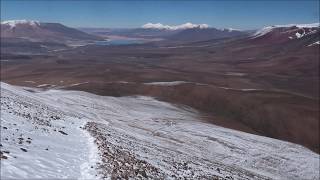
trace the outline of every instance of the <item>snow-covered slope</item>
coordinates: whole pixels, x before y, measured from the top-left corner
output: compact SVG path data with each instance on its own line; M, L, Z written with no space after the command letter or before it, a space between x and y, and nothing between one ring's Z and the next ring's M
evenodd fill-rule
M1 170L1 179L12 178L12 179L55 178L71 178L94 179L97 173L90 167L96 164L98 157L97 150L92 138L87 131L83 130L79 127L84 125L85 121L74 114L66 113L51 106L50 103L44 103L35 96L32 96L32 93L1 83Z
M264 137L249 134L220 127L200 121L201 117L195 110L189 108L158 101L149 97L105 97L83 92L55 90L42 91L35 89L16 87L1 82L1 150L7 158L1 160L1 177L29 178L34 177L50 178L55 177L83 178L98 175L97 178L130 178L175 179L179 178L204 179L319 179L319 155L299 145ZM92 144L92 136L95 140L95 145ZM28 151L25 153L20 147ZM86 135L88 131L91 136ZM26 141L30 139L31 143Z

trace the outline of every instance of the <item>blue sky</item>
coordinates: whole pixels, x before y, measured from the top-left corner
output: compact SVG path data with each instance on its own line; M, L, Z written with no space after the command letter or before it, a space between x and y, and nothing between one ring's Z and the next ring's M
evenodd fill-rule
M59 22L72 27L139 27L147 22L175 25L188 22L195 23L205 23L217 28L228 27L243 29L250 29L259 28L267 25L297 23L308 23L319 22L319 0L292 0L288 1L284 0L227 0L223 1L213 0L149 0L137 1L129 0L125 1L81 0L30 0L26 1L14 0L1 0L1 21L5 20L18 19L38 20L45 22Z

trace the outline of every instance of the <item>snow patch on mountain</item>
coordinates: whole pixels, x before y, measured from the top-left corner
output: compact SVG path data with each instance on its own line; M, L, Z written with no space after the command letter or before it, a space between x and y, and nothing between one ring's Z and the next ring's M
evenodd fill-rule
M267 26L269 27L265 27L261 29L256 31L252 36L254 38L260 37L272 31L275 27Z
M320 41L317 41L313 43L308 45L308 47L313 46L320 45Z
M143 24L142 28L147 29L154 29L171 30L178 30L189 29L196 28L205 29L210 27L206 24L197 24L187 23L179 25L173 26L168 25L164 25L160 23L148 23L144 25Z
M305 33L304 31L301 35L298 31L296 34L295 32L296 37L299 38L303 37L305 34Z
M274 29L277 28L281 28L296 27L301 29L304 28L319 28L319 23L313 23L309 24L292 24L282 25L278 25L268 26L256 31L252 36L254 38L260 37L270 32ZM299 38L303 36L299 33L295 35ZM290 40L292 38L291 36Z
M32 26L39 26L40 24L40 22L39 21L27 20L9 20L1 22L1 25L8 25L12 28L17 26L18 25L24 24Z

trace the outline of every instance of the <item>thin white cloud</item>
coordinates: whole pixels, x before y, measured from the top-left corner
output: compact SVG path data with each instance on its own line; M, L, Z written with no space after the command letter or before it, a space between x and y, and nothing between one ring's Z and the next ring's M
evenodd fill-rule
M175 26L165 25L164 25L160 23L148 23L144 25L143 24L142 28L149 29L158 29L175 30L187 29L196 28L200 28L202 29L210 27L206 24L197 24L187 23Z

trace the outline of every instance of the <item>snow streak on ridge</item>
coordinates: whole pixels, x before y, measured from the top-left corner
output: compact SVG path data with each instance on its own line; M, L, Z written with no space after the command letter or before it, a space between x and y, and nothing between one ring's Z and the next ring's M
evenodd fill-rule
M40 24L40 22L39 21L27 20L7 20L9 21L5 21L1 22L1 25L8 25L12 28L19 24L27 24L33 26L39 26Z
M160 23L148 23L142 26L142 28L149 29L156 29L173 30L179 30L188 29L197 28L204 29L209 28L209 25L205 24L193 24L188 22L188 23L183 24L174 26L166 25L164 25Z

